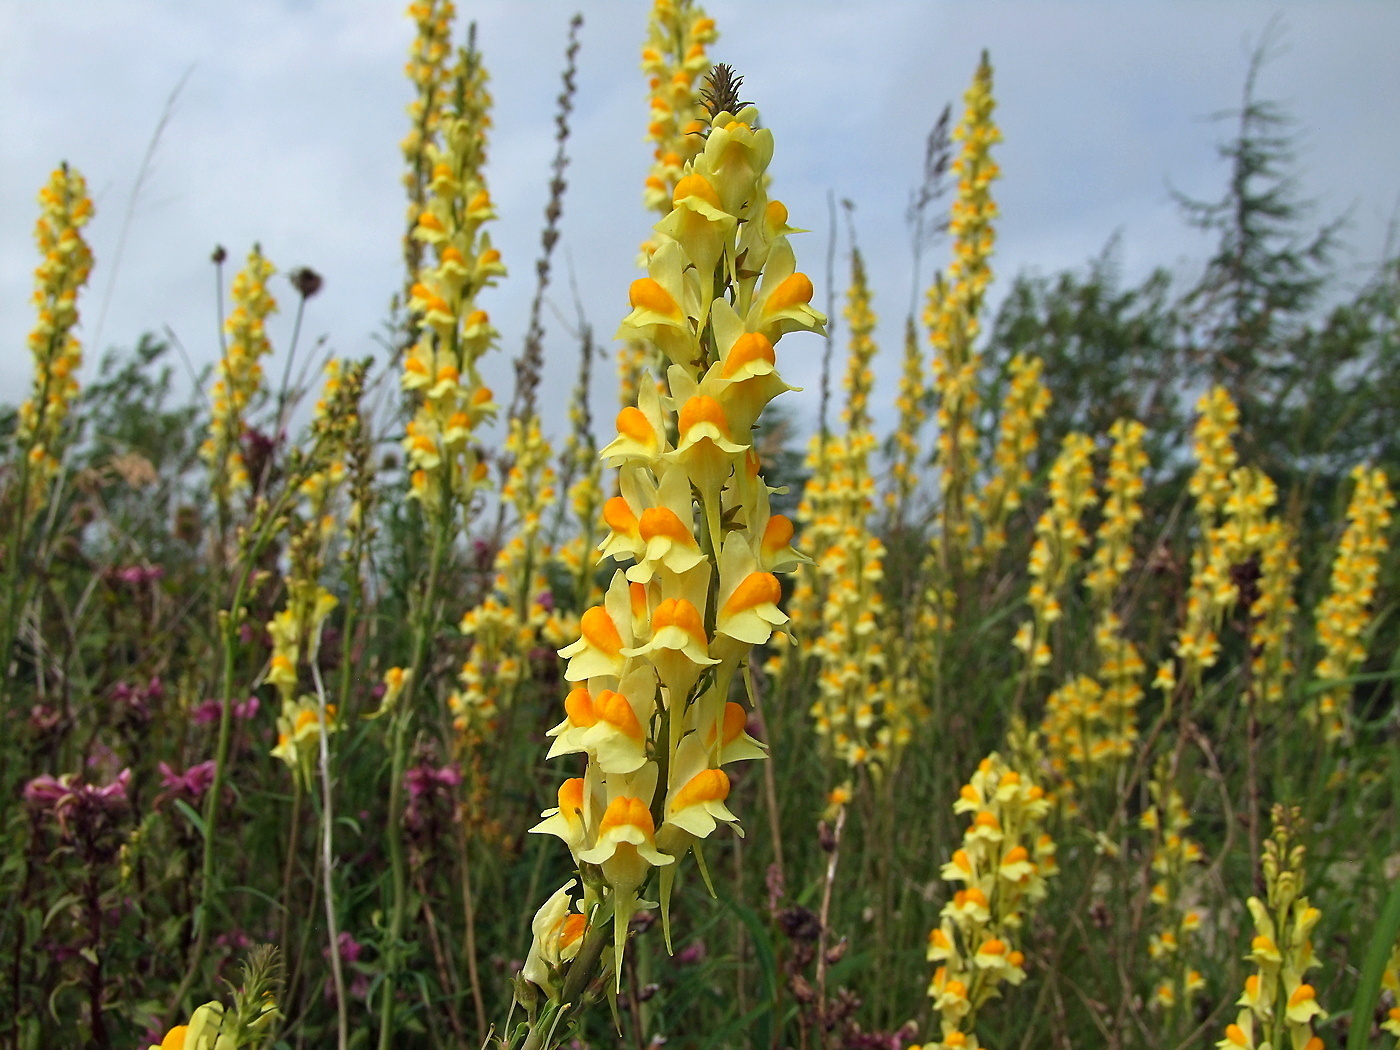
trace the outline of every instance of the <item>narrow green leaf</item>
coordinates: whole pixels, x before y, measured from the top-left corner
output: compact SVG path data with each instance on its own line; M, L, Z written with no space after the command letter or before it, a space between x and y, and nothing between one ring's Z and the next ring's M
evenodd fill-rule
M1400 882L1396 882L1392 887L1370 941L1366 954L1361 977L1351 1009L1351 1024L1347 1050L1364 1050L1369 1044L1372 1019L1378 1001L1381 981L1385 965L1400 933Z

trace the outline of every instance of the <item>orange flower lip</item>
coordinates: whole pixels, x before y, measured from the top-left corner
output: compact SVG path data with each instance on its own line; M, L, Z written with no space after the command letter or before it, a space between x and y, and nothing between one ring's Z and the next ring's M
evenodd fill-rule
M607 723L634 740L639 741L644 740L644 730L637 718L630 703L623 694L610 690L603 690L592 704L598 719Z
M771 516L765 528L761 546L767 553L783 549L790 544L795 532L793 524L789 518L781 514Z
M722 743L726 745L738 738L745 730L747 722L747 713L740 703L727 702L725 707L721 732Z
M614 828L631 825L642 830L648 840L654 838L655 826L649 809L641 799L633 796L620 796L613 799L607 808L599 826L600 836Z
M781 585L773 574L765 572L753 572L743 579L726 602L722 611L726 615L734 615L767 604L776 604L781 598Z
M722 769L706 769L689 780L676 795L670 807L672 812L705 802L722 801L726 798L730 790L730 781Z
M769 296L765 305L765 313L771 314L785 310L797 305L810 303L814 290L811 280L804 273L796 272L784 279Z
M692 173L679 180L673 194L673 201L677 206L688 197L698 197L713 208L720 209L721 205L719 197L709 180L703 175Z
M638 520L625 499L620 496L614 496L604 504L603 513L603 522L616 532L630 534L638 528Z
M701 616L695 606L687 599L666 599L660 603L652 616L651 625L654 633L666 627L675 626L689 634L702 645L707 645L708 641Z
M705 423L715 426L723 438L729 439L729 424L723 408L716 399L707 395L695 395L688 399L681 408L678 418L678 428L681 434L686 434L696 426Z
M639 522L639 534L645 542L657 537L665 537L677 543L692 547L696 545L694 538L690 530L675 512L666 507L655 507L644 510Z
M565 708L570 722L576 726L586 728L595 725L598 720L598 713L595 708L595 704L587 689L581 686L570 691L565 700Z
M558 790L559 812L571 821L579 819L583 808L584 794L584 778L572 778L563 782Z
M610 616L603 607L595 606L583 612L580 621L580 634L592 646L613 657L619 656L623 647L622 639Z
M745 366L757 361L765 361L771 366L775 364L776 358L774 348L770 340L760 333L745 333L738 338L731 348L721 368L721 378L728 379Z
M581 914L574 913L567 916L562 920L559 935L559 944L561 948L566 948L581 939L586 931L587 925L587 917Z
M654 447L656 440L655 431L644 413L638 408L630 406L619 411L616 421L616 428L620 436L624 436L647 446Z
M681 309L672 296L654 278L646 277L632 281L629 292L629 302L634 308L649 310L677 320L681 320Z

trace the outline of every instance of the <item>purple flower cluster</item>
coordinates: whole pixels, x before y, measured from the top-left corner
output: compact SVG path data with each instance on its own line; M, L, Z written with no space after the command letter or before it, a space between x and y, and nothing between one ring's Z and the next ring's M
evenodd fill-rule
M125 682L118 682L110 691L111 700L118 706L121 713L125 718L141 723L148 723L152 718L151 705L161 700L165 695L162 681L159 676L154 676L145 684L132 684Z
M203 701L192 709L191 716L194 724L204 726L218 723L221 717L222 705L219 699L211 698ZM245 721L255 716L259 710L260 702L256 696L251 696L246 699L233 704L231 714L236 721Z
M423 762L407 770L404 775L404 785L408 793L409 799L404 818L406 828L413 833L422 833L437 824L444 811L452 813L452 820L457 819L453 803L453 789L462 783L460 767L454 762L436 769L431 763Z
M338 936L338 951L342 964L348 967L358 963L364 950L364 946L354 938L352 934L343 930ZM362 972L356 972L347 990L352 998L364 1000L369 994L369 976ZM333 984L328 981L325 987L325 995L328 1001L334 1001L335 993ZM331 951L327 948L322 950L324 956L329 959Z
M156 802L157 806L166 800L180 799L193 804L200 801L214 780L216 763L211 759L192 766L182 773L177 772L167 763L163 761L158 764L162 783L162 792Z
M128 794L131 773L129 768L121 771L111 783L99 786L80 781L77 774L68 773L56 778L47 774L36 777L24 787L24 799L36 816L44 816L55 821L63 838L70 841L79 839L90 840L117 815L125 811L129 805Z
M116 569L111 572L111 577L120 583L133 588L141 588L162 578L164 574L164 568L160 566L147 566L133 565Z

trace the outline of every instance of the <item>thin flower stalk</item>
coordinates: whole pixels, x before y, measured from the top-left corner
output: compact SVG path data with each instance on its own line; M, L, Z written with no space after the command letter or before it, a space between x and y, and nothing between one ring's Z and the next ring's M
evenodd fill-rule
M411 306L418 321L418 339L406 357L401 382L415 408L403 442L410 470L410 497L420 502L431 521L451 521L457 507L466 507L485 482L485 465L472 441L476 429L496 411L492 392L481 380L478 361L495 343L497 334L486 312L477 306L477 296L506 272L499 255L482 226L496 215L483 175L491 99L486 87L487 75L478 51L461 49L453 72L451 92L442 119L442 146L426 146L432 169L428 202L418 216L412 236L432 249L432 259L422 268L412 289Z
M919 437L925 418L923 403L926 390L923 359L914 317L907 318L901 373L896 401L897 424L891 440L893 451L889 487L885 495L886 507L896 527L904 527L910 510L910 505L919 483L921 446Z
M1035 523L1035 539L1029 557L1029 572L1032 578L1027 598L1032 611L1032 619L1022 624L1012 642L1026 657L1028 678L1034 678L1050 665L1052 658L1050 635L1053 626L1063 615L1062 601L1088 541L1082 522L1085 513L1096 501L1092 465L1093 443L1085 434L1067 434L1051 469L1048 489L1050 504Z
M1173 646L1187 680L1199 690L1203 672L1216 664L1221 649L1218 632L1225 617L1237 606L1241 590L1232 569L1252 559L1259 551L1266 536L1267 513L1276 501L1276 488L1268 476L1251 467L1232 469L1228 481L1229 489L1220 510L1220 523L1206 528L1204 524L1215 511L1214 503L1199 507L1204 533L1192 555L1192 572L1184 623Z
M993 459L993 472L982 491L971 500L973 514L981 523L980 541L971 559L974 565L988 565L1006 545L1007 518L1022 506L1023 495L1032 482L1030 467L1039 443L1039 424L1050 407L1050 394L1042 379L1043 361L1037 357L1017 353L1008 366L1010 381L1002 407Z
M989 188L1000 172L989 152L1002 136L993 120L992 68L985 52L965 98L966 110L952 137L963 145L951 168L958 181L950 218L953 258L945 274L938 275L928 294L924 316L932 346L932 384L937 396L937 463L942 500L940 537L945 571L969 550L974 482L978 470L976 421L980 403L977 379L981 360L974 344L980 330L980 309L991 275L989 261L996 237L992 222L998 212Z
M711 66L707 48L719 38L715 23L695 0L654 0L649 18L647 36L641 52L641 68L647 78L649 115L646 139L653 145L652 164L644 183L643 200L646 209L663 218L671 212L675 187L685 172L685 167L702 147L707 118L700 94L701 77ZM644 341L632 340L622 345L617 352L620 404L624 408L637 404L637 383L643 371L649 371L660 381L664 381L665 359L655 355ZM653 235L640 246L639 263L643 268L662 240Z
M42 260L35 271L35 288L31 300L37 312L37 322L27 338L34 365L32 394L19 408L16 436L21 459L22 483L18 494L19 512L16 519L22 528L38 514L59 471L65 436L65 424L79 391L77 374L82 362L82 346L74 331L79 323L78 297L90 274L94 259L81 231L95 212L82 174L64 164L54 171L38 195L41 211L33 235Z
M403 836L404 790L409 735L417 691L425 685L429 643L437 628L443 564L458 529L487 482L487 466L474 440L478 427L496 412L494 397L480 376L479 359L496 344L497 334L476 297L505 274L505 267L483 226L496 215L484 177L491 97L487 89L487 73L472 35L457 55L439 125L439 143L424 144L430 175L427 199L410 234L432 250L412 285L409 304L416 328L416 341L405 357L401 382L413 411L403 442L409 473L409 497L420 506L431 537L427 569L418 586L412 614L412 658L405 672L404 693L392 710L388 839L392 878L392 894L384 948L386 977L381 987L378 1047L387 1050L395 1034L396 985L405 963L403 939L408 898Z
M1286 683L1292 678L1295 668L1290 655L1290 642L1298 609L1293 587L1301 569L1293 532L1285 523L1273 518L1265 526L1259 549L1260 568L1257 594L1250 607L1250 633L1251 651L1250 698L1276 705L1283 697Z
M1196 407L1198 418L1193 431L1193 454L1197 464L1187 487L1194 500L1199 537L1192 551L1190 580L1183 620L1172 649L1177 661L1165 660L1159 665L1153 684L1169 696L1181 677L1199 690L1203 672L1217 662L1220 646L1217 632L1222 619L1238 598L1238 590L1230 572L1229 552L1220 523L1233 491L1231 476L1239 460L1233 440L1238 428L1238 410L1223 387L1214 387L1199 399Z
M415 34L404 71L414 88L414 97L407 107L411 128L400 145L406 166L403 181L408 197L407 231L403 243L405 270L410 285L416 281L422 264L423 242L413 234L427 201L433 163L427 147L437 144L442 113L451 80L451 30L456 11L452 0L415 0L405 12L414 22Z
M55 170L37 196L42 210L34 228L34 240L41 256L32 297L37 317L27 340L34 364L31 396L20 406L15 434L18 465L16 484L10 491L12 528L5 553L6 602L0 645L4 666L0 668L0 717L8 716L7 701L11 687L10 658L20 619L31 592L29 584L21 581L21 566L28 556L29 529L48 500L50 488L59 473L66 432L65 422L78 393L77 371L82 359L81 344L74 332L79 320L78 297L91 272L93 257L81 231L94 213L83 176L65 163ZM0 803L0 815L8 804L9 782L0 782L6 801Z
M1102 503L1102 519L1095 536L1095 548L1091 567L1085 578L1085 584L1101 610L1111 608L1117 590L1134 563L1133 532L1143 517L1141 498L1145 488L1144 473L1149 463L1143 444L1147 428L1137 420L1119 419L1112 424L1108 433L1112 441Z
M1395 501L1383 469L1358 466L1352 472L1354 487L1346 514L1347 524L1333 561L1329 593L1316 610L1316 633L1323 655L1313 670L1316 681L1328 684L1308 712L1310 719L1321 727L1325 739L1332 743L1351 737L1350 687L1332 683L1355 674L1367 656L1366 635L1371 623L1381 558L1389 547L1388 533Z
M504 505L514 510L512 534L496 553L494 586L479 605L465 613L458 628L474 642L459 674L459 687L448 699L460 746L467 747L491 727L502 709L508 708L529 676L531 659L549 619L552 596L544 571L551 553L544 541L543 520L555 501L556 482L550 446L542 435L538 416L512 419L504 450L511 461L501 498Z
M250 489L251 482L241 443L248 424L248 413L262 390L264 377L261 360L273 351L265 329L267 318L279 307L267 289L267 281L277 272L258 245L253 245L244 268L234 277L231 292L233 307L225 321L225 347L210 396L211 411L210 432L199 453L210 469L210 483L223 525L228 522L234 498Z
M1201 848L1188 834L1192 819L1179 792L1172 786L1170 769L1164 764L1148 785L1152 803L1139 818L1140 826L1152 835L1152 848L1148 954L1155 980L1151 1001L1155 1009L1162 1011L1169 1031L1176 1031L1178 1018L1193 1016L1193 1004L1205 988L1204 978L1192 964L1195 955L1194 942L1201 920L1200 913L1188 904L1193 872L1204 862Z
M302 689L302 672L316 663L325 622L338 603L323 581L331 550L350 511L343 498L349 475L346 462L363 392L366 364L362 362L346 369L335 358L327 365L324 391L315 408L300 495L301 505L295 509L288 542L289 571L285 579L286 599L267 627L273 650L265 679L277 689L281 707L278 719L278 741L271 754L286 763L307 789L319 755L321 734L338 729L337 707Z
M1067 812L1076 809L1076 792L1108 779L1121 763L1132 756L1137 738L1137 707L1144 694L1140 679L1146 668L1137 646L1127 638L1122 620L1113 609L1121 582L1133 563L1133 530L1142 517L1140 502L1147 460L1141 444L1146 429L1136 421L1118 420L1109 430L1113 440L1104 488L1103 512L1085 585L1099 611L1093 637L1098 665L1095 677L1080 676L1051 694L1042 727L1051 764L1061 779L1055 795Z
M737 107L737 82L725 66L711 74L710 119L703 147L677 185L645 278L634 281L619 336L653 342L669 360L667 404L647 378L640 385L638 402L619 413L616 438L599 452L605 463L620 468L620 494L607 504L604 553L630 566L615 573L603 603L583 613L579 640L561 650L571 690L549 754L584 754L585 775L563 782L558 804L534 830L564 839L579 866L582 899L568 883L538 913L519 1000L529 1016L517 1034L528 1047L551 1045L567 1036L559 1022L572 1016L596 975L619 987L627 929L655 868L659 870L663 922L677 863L718 829L739 819L725 804L730 784L724 765L764 754L744 730L746 711L727 697L749 653L787 619L777 606L782 591L775 574L797 564L789 532L775 527L750 431L768 401L789 389L776 372L774 344L790 331L821 332L825 318L811 306L812 284L795 266L783 205L767 198L764 176L774 143L752 106ZM675 410L674 442L666 424Z
M1198 419L1193 431L1193 456L1197 465L1189 482L1189 491L1196 502L1197 515L1203 526L1212 525L1217 521L1231 492L1230 475L1239 462L1234 440L1239 424L1239 411L1224 386L1215 386L1201 397L1196 406Z
M1263 866L1266 898L1251 897L1246 901L1256 929L1246 960L1254 965L1237 1004L1242 1008L1216 1045L1221 1050L1261 1050L1267 1046L1281 1050L1323 1050L1324 1044L1313 1027L1328 1016L1319 1003L1316 988L1305 976L1317 964L1311 935L1322 915L1304 895L1304 848L1296 836L1302 818L1297 810L1289 812L1276 805L1273 814L1274 832L1264 845Z
M845 314L851 334L845 378L844 434L828 441L829 475L825 486L833 517L831 543L821 552L816 565L825 599L821 612L821 630L811 642L818 662L817 698L810 709L819 735L835 760L855 772L866 769L877 775L888 769L898 748L908 741L909 726L890 724L884 645L883 573L884 545L870 529L875 487L869 461L877 441L870 429L869 395L873 384L872 361L878 349L872 336L876 321L863 260L858 250L852 253L852 275Z
M972 815L960 846L941 870L942 879L958 887L942 909L940 923L929 932L927 957L937 965L928 989L940 1028L940 1038L924 1045L924 1050L976 1050L981 1046L975 1033L978 1016L989 1001L1000 996L1002 984L1018 985L1026 979L1025 954L1018 946L1027 915L1047 895L1047 879L1056 873L1054 843L1043 827L1051 806L1041 787L994 752L982 761L954 804L954 813Z

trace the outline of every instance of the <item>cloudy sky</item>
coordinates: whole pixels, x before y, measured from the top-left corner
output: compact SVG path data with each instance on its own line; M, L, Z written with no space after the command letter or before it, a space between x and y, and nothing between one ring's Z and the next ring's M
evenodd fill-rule
M944 103L959 99L985 46L995 62L1002 166L997 274L1078 266L1118 233L1128 278L1165 263L1189 274L1209 245L1181 222L1170 193L1217 197L1226 175L1214 147L1229 128L1208 118L1238 103L1250 50L1277 15L1277 55L1261 75L1260 94L1282 101L1299 121L1299 190L1319 203L1318 219L1349 212L1347 272L1358 277L1376 262L1400 200L1400 8L1372 3L1287 4L971 3L715 0L707 5L722 34L712 57L735 64L776 137L773 192L788 204L793 222L812 231L794 244L823 301L828 191L856 202L855 224L872 272L886 347L877 399L892 400L898 335L913 289L904 208L919 172L925 134ZM35 192L60 159L86 173L98 212L88 230L98 263L82 304L84 341L106 348L170 327L199 366L217 354L212 247L222 243L240 261L255 240L282 270L309 264L327 279L308 312L305 333L348 355L372 352L399 276L403 204L399 148L410 91L401 71L412 31L400 0L242 0L237 4L192 4L166 0L7 1L0 10L0 345L0 401L24 395ZM645 83L636 66L649 5L639 0L587 4L557 292L571 266L591 322L606 338L624 313L637 247L649 223L639 199L647 164ZM553 141L551 120L569 17L576 3L459 0L460 22L476 18L497 104L488 178L501 216L492 233L514 275L486 301L505 338L492 370L501 393L524 326ZM563 405L574 368L574 347L552 320L545 405ZM793 338L784 374L809 389L792 403L812 417L819 343ZM132 191L168 95L187 75L134 204ZM295 296L283 282L273 341L285 352ZM605 369L599 407L612 405L611 369Z

